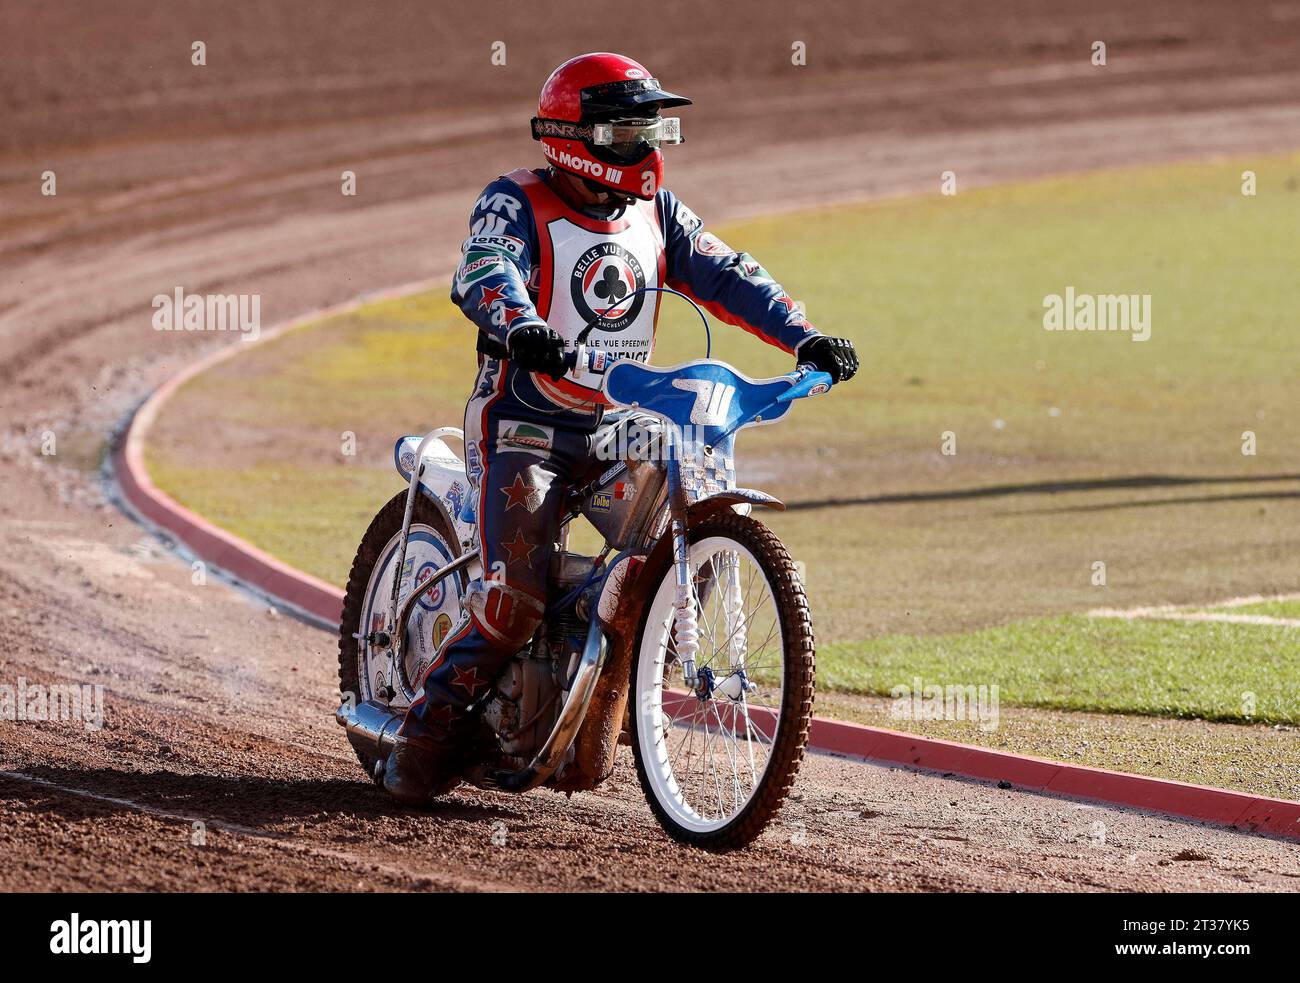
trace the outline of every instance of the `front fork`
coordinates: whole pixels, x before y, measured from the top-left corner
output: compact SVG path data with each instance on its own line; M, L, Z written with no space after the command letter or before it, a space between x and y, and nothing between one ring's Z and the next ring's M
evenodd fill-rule
M673 518L672 527L676 592L674 604L674 626L673 635L676 655L682 667L685 685L693 691L697 688L698 680L696 658L699 648L699 637L694 586L690 565L690 548L684 514Z
M684 685L699 696L711 696L716 688L712 673L707 670L702 674L698 669L699 636L696 590L690 564L690 549L684 511L673 516L671 527L676 587L674 606L673 638L675 654L682 668ZM717 681L716 691L733 700L739 700L758 689L746 676L747 630L743 596L740 583L739 558L734 552L721 552L712 558L713 574L721 591L728 651L729 671L725 679Z

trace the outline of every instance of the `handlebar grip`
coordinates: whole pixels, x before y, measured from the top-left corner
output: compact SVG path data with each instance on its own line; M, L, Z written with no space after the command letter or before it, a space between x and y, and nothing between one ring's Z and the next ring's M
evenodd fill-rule
M586 370L590 367L589 350L579 337L571 351L566 351L563 361L566 371L571 371L576 367Z

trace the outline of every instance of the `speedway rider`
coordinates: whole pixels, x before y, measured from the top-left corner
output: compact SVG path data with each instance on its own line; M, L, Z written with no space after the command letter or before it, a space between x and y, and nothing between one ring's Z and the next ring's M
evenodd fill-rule
M566 370L564 356L588 321L604 314L585 343L608 357L650 360L660 294L637 289L664 285L685 292L722 321L742 327L841 381L852 377L859 365L852 342L818 334L782 287L749 254L736 252L702 227L701 220L662 185L662 145L681 142L678 119L661 117L659 111L691 101L664 91L644 66L620 54L594 53L573 58L552 72L541 92L532 132L549 164L546 169L513 171L488 185L474 206L451 296L478 329L478 372L465 414L466 467L476 510L484 577L469 587L462 619L423 678L423 692L406 714L398 744L385 765L384 787L399 800L419 804L459 783L459 753L471 729L471 710L509 659L530 641L543 616L549 568L567 491L607 464L596 461L594 448L608 422L599 373L582 364Z

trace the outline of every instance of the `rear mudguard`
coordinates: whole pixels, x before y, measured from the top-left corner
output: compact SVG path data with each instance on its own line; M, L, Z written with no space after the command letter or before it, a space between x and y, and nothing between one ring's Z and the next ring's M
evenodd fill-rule
M462 543L474 538L476 533L474 504L469 498L469 485L464 464L439 438L426 450L422 463L424 467L418 486L418 491L440 511ZM408 436L398 439L394 449L394 464L399 474L409 483L416 464L415 455L421 436Z

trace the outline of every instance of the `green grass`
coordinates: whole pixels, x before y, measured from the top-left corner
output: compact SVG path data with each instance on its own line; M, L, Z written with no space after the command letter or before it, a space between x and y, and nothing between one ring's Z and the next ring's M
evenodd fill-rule
M1212 607L1205 610L1217 613L1251 615L1256 615L1284 619L1300 619L1300 600L1295 599L1287 600L1276 599L1243 605L1235 605L1227 607Z
M729 239L759 256L806 302L809 317L825 330L852 336L864 354L865 382L838 390L828 401L871 449L856 467L839 473L872 477L881 458L904 449L938 447L940 430L953 430L962 456L1034 457L1045 474L1063 458L1093 456L1108 463L1136 457L1151 467L1227 466L1232 452L1239 467L1263 464L1239 454L1240 431L1252 427L1287 448L1300 444L1300 404L1293 374L1297 361L1292 327L1300 293L1295 267L1296 230L1300 227L1299 157L1259 162L1260 197L1239 195L1241 164L1175 166L1126 171L876 204L796 223L780 218L748 223ZM1126 334L1048 332L1042 328L1042 298L1071 286L1082 292L1152 294L1153 326L1151 340L1136 343ZM734 332L717 330L722 357L761 371L784 371L783 357ZM802 411L781 431L754 432L749 443L775 447L801 435L820 436L825 416ZM685 323L686 312L672 311L673 324ZM911 474L893 474L891 480L916 481Z
M823 646L818 651L818 683L836 691L887 696L895 686L915 687L916 677L924 685L997 686L1000 701L1023 706L1243 722L1300 723L1300 675L1295 671L1300 632L1295 628L1221 623L1126 620L1071 616L1023 621L969 633L921 637L897 636Z
M806 567L820 643L822 686L877 694L918 674L942 682L999 683L1003 701L1037 706L1241 719L1241 692L1257 693L1257 719L1297 721L1297 660L1284 658L1286 629L1234 625L1089 621L1063 613L1160 603L1205 604L1226 596L1300 591L1300 392L1294 326L1300 300L1295 248L1300 219L1300 155L1120 171L753 221L717 230L728 243L754 253L800 299L819 328L855 338L864 359L860 380L798 407L781 425L748 431L739 440L740 479L807 507L765 517ZM367 307L258 346L191 381L167 406L152 436L146 460L155 481L179 501L304 570L340 584L368 518L401 486L390 461L394 437L460 421L474 366L473 330L440 290ZM1151 294L1153 327L1146 343L1122 334L1046 332L1042 299L1069 286L1081 292ZM789 358L741 331L714 324L714 354L757 376L786 372ZM667 365L704 353L698 322L684 304L665 303L656 362ZM1094 488L943 499L944 492L1067 480L1101 482ZM1126 485L1147 474L1189 479L1187 485ZM1240 172L1257 171L1259 197L1240 196ZM939 454L943 432L956 433L957 456ZM1258 454L1241 454L1243 430L1256 432ZM1107 564L1107 586L1090 580L1097 559ZM356 456L340 453L344 432L355 435Z
M361 533L351 536L352 530L364 530L378 508L401 485L391 477L371 469L356 468L331 475L330 480L312 489L311 509L303 509L296 485L301 475L266 465L240 469L179 466L147 455L147 465L155 483L181 501L195 504L206 518L294 566L341 586L345 584ZM240 489L237 498L228 492L234 488ZM339 529L348 530L349 535L339 535Z

